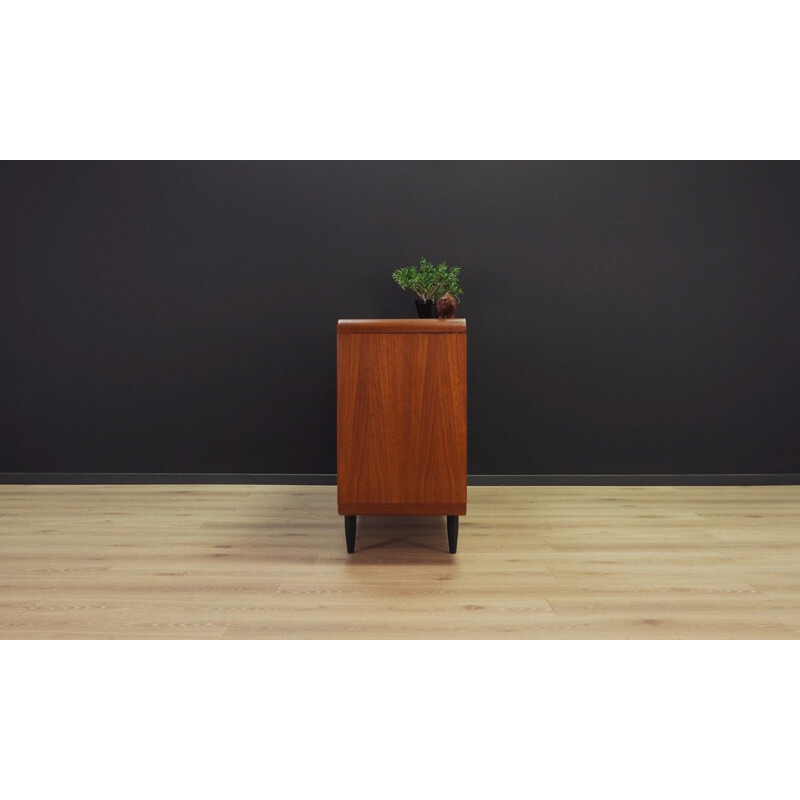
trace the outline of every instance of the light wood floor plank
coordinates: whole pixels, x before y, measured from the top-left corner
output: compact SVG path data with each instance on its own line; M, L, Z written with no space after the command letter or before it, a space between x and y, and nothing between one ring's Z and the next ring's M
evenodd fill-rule
M458 554L449 555L444 518L361 517L355 554L346 555L342 519L336 514L335 487L281 486L0 486L0 638L15 639L204 639L341 639L345 638L480 639L800 639L800 486L717 487L470 487L468 516L462 519Z

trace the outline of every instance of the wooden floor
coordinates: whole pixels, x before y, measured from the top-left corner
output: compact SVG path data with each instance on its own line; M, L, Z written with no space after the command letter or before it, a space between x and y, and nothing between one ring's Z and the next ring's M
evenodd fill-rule
M360 517L355 555L346 555L342 519L336 513L335 487L277 486L0 486L0 639L46 638L402 639L795 639L800 638L800 487L470 487L468 515L462 518L458 554L449 555L444 518Z

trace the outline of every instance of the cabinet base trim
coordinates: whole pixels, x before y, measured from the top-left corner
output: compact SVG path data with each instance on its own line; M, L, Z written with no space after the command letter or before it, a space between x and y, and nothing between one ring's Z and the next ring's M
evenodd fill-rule
M466 514L466 503L451 503L447 504L435 503L338 503L338 515L434 515L457 516Z

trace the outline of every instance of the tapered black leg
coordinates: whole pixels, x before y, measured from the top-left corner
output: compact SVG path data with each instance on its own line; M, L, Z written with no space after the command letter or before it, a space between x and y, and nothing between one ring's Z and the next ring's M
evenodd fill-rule
M457 546L459 522L459 517L456 515L447 515L447 525L449 548L450 553L453 554L457 552Z
M345 523L346 545L348 553L353 553L354 551L356 535L356 525L357 517L354 515L345 515Z

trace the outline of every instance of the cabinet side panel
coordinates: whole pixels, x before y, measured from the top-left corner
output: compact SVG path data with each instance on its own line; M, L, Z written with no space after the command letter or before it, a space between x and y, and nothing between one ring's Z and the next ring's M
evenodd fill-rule
M384 334L339 335L338 340L338 495L340 504L441 504L466 503L466 335Z
M399 438L396 389L398 382L394 372L400 355L395 336L380 334L340 335L338 339L338 362L337 459L339 504L363 502L368 498L373 502L397 502L401 494L395 476L404 470L403 454L396 445Z
M418 414L424 434L414 440L418 450L412 457L421 467L415 478L414 490L415 502L429 502L466 503L467 495L466 374L466 335L427 336L428 342L424 392Z

